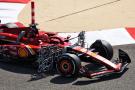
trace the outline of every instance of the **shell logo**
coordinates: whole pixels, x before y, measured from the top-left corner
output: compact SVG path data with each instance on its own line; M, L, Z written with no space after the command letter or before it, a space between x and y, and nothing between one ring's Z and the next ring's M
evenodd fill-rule
M18 54L19 56L24 58L27 57L28 57L28 51L24 48L19 48L18 50Z

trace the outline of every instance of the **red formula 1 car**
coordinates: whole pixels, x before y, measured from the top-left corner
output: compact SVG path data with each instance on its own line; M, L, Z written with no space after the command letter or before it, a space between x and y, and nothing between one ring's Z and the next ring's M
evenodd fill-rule
M113 50L111 45L107 42L103 40L98 40L93 43L89 48L85 48L85 42L84 44L85 37L85 33L84 31L80 32L78 36L78 41L74 44L70 44L70 40L75 38L65 37L67 38L61 37L56 33L54 32L48 32L38 31L38 30L35 23L33 19L32 20L32 24L28 27L21 27L17 24L12 23L2 24L1 23L0 30L0 53L1 57L5 58L7 58L2 60L22 61L25 62L29 61L32 63L38 63L38 71L39 73L43 72L50 71L53 69L51 68L56 68L59 73L63 76L67 77L76 76L81 74L82 75L90 78L91 77L101 75L112 73L121 73L131 61L129 57L124 51L120 50L119 51L119 58L113 62L109 60L111 60L113 56ZM92 64L96 65L101 68L98 70L93 71L87 68L85 64L81 63L84 62L88 64ZM32 1L32 8L34 8L34 4ZM32 15L34 15L33 12Z

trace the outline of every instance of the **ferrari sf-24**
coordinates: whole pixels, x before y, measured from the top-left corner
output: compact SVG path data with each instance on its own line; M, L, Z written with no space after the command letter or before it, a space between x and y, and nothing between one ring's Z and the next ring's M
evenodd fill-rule
M85 32L83 31L79 33L77 37L72 38L69 36L65 37L61 37L57 32L47 32L39 30L36 26L35 22L32 22L29 27L22 26L19 24L12 23L2 24L0 26L0 55L3 61L14 61L29 62L37 66L39 74L41 72L47 73L45 72L53 72L54 68L61 75L65 77L75 77L79 75L81 75L90 78L96 76L112 74L122 73L125 69L128 64L132 62L131 61L127 53L120 49L119 50L119 54L117 59L112 61L113 53L113 49L112 47L107 41L103 40L96 40L90 47L86 47L85 43ZM92 66L96 69L99 66L98 70L93 71L89 68L85 67L90 65L94 65ZM75 44L70 43L72 42L69 41L76 38L78 38L78 39ZM32 5L34 5L33 2Z

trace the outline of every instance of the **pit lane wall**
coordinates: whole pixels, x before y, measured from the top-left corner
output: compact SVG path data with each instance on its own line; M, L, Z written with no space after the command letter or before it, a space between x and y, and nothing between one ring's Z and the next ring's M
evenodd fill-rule
M100 39L108 41L110 44L114 46L118 45L133 44L135 43L135 28L116 28L118 29L103 30L91 31L87 31L85 34L86 38L85 36L85 41L87 46L91 45L95 40ZM79 33L80 32L76 32L74 33L59 33L59 35L65 37L69 35L71 35L71 39L72 37L76 37ZM76 39L74 39L70 41L72 42L71 43L75 44L74 43L78 40Z

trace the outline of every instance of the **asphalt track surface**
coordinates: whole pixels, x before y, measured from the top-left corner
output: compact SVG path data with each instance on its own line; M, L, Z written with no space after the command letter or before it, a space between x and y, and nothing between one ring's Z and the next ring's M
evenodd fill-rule
M132 61L133 62L129 65L127 70L125 70L124 74L120 75L113 75L100 78L91 79L85 78L76 78L78 79L72 78L64 78L58 75L50 76L37 80L31 81L31 75L35 73L35 71L34 69L18 65L5 63L0 62L0 90L135 90L134 88L135 88L135 67L135 45L126 45L124 46L120 46L114 47L114 51L115 53L114 58L118 57L117 56L117 49L121 48L122 49L126 51L129 55Z

